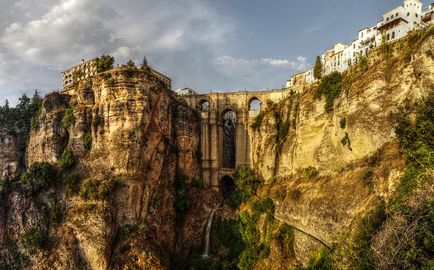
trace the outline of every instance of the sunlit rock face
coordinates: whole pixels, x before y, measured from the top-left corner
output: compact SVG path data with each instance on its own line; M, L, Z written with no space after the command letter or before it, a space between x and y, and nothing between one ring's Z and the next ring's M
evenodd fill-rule
M201 244L201 232L203 223L216 200L211 191L199 190L189 192L194 193L192 204L195 208L195 215L188 215L182 223L176 222L174 179L182 172L188 179L199 178L198 147L199 143L198 122L191 108L178 98L157 79L139 70L132 72L124 68L118 68L79 82L63 94L49 94L44 100L38 128L31 130L27 145L25 164L29 167L34 163L47 162L57 167L59 171L54 184L29 196L16 191L5 192L2 197L2 210L8 214L0 214L1 224L0 234L2 255L8 263L14 261L12 250L5 244L9 241L17 244L17 252L29 258L31 269L109 269L131 265L145 269L167 269L170 254L181 250L185 252ZM78 194L72 195L65 191L65 180L69 174L78 174L82 188L85 182L107 183L116 180L116 188L111 195L104 199L85 199ZM2 136L0 164L4 174L10 175L14 181L19 174L14 137ZM48 251L30 252L20 241L20 235L35 226L50 235ZM57 222L44 221L46 206L55 203L62 216ZM71 169L63 170L58 166L65 149L71 149L75 162ZM74 121L65 126L65 114L72 113ZM85 140L91 141L91 148L85 147ZM188 228L183 229L183 224L188 224ZM202 196L208 197L203 203Z
M434 43L433 37L429 37L414 53L410 62L404 60L405 40L393 46L394 57L390 82L385 79L386 63L380 49L369 56L369 70L358 75L344 74L344 78L351 78L350 88L343 86L343 92L334 102L332 112L325 112L325 98L319 99L315 98L316 85L308 87L300 94L293 95L265 113L260 127L250 136L252 167L264 178L266 183L272 186L271 195L277 197L283 190L290 195L296 189L297 199L286 196L275 199L276 207L276 218L296 228L303 236L295 239L295 251L300 261L306 261L317 247L307 250L309 240L330 246L368 212L382 200L387 201L395 190L404 169L404 159L390 120L390 114L397 111L405 104L414 105L422 97L427 95L434 85L434 60L427 52L431 49ZM279 140L278 123L288 123L288 131L284 139ZM303 177L303 170L309 167L315 168L319 174L312 177ZM372 179L372 184L366 184L366 178Z

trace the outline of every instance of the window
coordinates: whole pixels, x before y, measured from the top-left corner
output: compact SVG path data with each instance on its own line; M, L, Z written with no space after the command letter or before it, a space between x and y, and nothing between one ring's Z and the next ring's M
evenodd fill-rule
M386 19L387 23L389 21L389 17L387 17Z
M398 15L400 14L396 13L396 17L398 17Z
M391 15L391 19L395 18L394 17L394 15Z
M387 34L386 40L389 41L390 39L390 34Z
M395 32L392 32L392 39L396 38L395 37Z
M407 16L410 16L410 12L409 13L408 11Z
M415 16L418 18L418 14L416 12Z

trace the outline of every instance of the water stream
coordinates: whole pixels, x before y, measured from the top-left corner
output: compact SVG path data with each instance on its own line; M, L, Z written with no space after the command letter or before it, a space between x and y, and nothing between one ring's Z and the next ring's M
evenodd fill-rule
M205 238L204 244L202 257L207 258L209 257L210 236L212 225L213 218L216 211L213 211L208 218L204 240Z

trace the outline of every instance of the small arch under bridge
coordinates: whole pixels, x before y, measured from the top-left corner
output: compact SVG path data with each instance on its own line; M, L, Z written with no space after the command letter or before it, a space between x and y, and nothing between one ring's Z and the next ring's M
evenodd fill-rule
M215 188L219 187L221 178L222 179L226 176L233 176L236 168L241 165L251 165L250 147L251 137L251 125L260 111L266 109L270 101L276 103L287 97L292 91L298 92L302 89L294 88L289 88L267 91L251 91L229 92L191 95L183 97L191 107L195 108L201 113L201 137L202 169L201 174L204 182Z

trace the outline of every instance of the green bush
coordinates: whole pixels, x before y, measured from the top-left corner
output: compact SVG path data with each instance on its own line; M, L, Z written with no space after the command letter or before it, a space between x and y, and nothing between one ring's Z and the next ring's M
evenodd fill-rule
M314 167L310 166L306 168L303 168L297 169L297 175L304 178L311 178L316 177L319 173L319 171Z
M223 219L216 215L212 225L211 236L211 248L212 252L216 257L220 258L222 263L230 265L237 261L241 253L245 246L240 232L240 225L239 220L229 220Z
M267 198L253 202L252 209L254 214L258 214L265 213L272 216L273 214L274 216L275 207L273 202L271 198Z
M294 252L294 246L293 248L294 242L294 231L292 227L286 224L283 224L279 229L275 236L275 239L279 242L283 249L285 253L286 254L291 257L295 255Z
M373 183L374 177L374 173L371 169L367 169L364 174L363 179L363 183L366 185L372 185Z
M71 174L66 177L66 188L67 194L72 195L78 194L80 190L80 186L79 184L80 180L80 176L77 174Z
M262 124L264 117L264 113L262 112L260 112L255 118L253 123L251 124L251 128L255 131L259 129Z
M295 189L290 190L288 196L289 194L289 196L292 200L296 201L300 199L302 194L300 190L297 188L293 188Z
M65 170L71 169L75 162L75 159L72 151L68 148L66 148L63 152L61 157L59 161L59 164L62 169Z
M331 112L333 109L334 102L337 97L341 94L342 82L342 75L338 72L335 72L323 77L316 91L315 97L319 99L323 96L325 96L326 100L325 108L326 112Z
M257 189L261 184L262 182L255 172L249 167L247 166L239 166L234 176L234 181L236 186L236 190L239 194L241 201L245 201L255 194Z
M67 129L72 125L75 123L74 108L72 107L70 107L66 109L63 117L61 121L63 126Z
M345 117L343 118L341 118L339 122L340 126L341 129L345 129L346 127L347 121Z
M372 254L370 249L372 242L372 240L376 233L380 230L381 226L386 220L387 216L385 210L385 203L381 202L377 207L366 216L362 220L358 226L358 231L354 238L356 255L356 263L357 269L370 269L373 264L373 259Z
M92 135L90 133L86 133L83 140L83 146L86 151L90 151L92 147Z
M369 69L369 65L368 60L366 56L363 56L359 58L358 67L360 71L365 72Z
M20 236L20 240L23 245L28 248L34 250L32 249L40 250L45 249L47 245L47 240L44 234L39 229L35 228L31 228L27 230L21 235Z
M255 244L254 245L250 245L241 253L238 264L237 265L238 269L243 270L253 270L257 262L260 258L261 252L261 247Z
M322 248L310 258L308 265L305 269L310 270L320 270L318 269L325 270L332 270L333 268L331 259L329 255L330 255L330 251L326 248Z
M174 185L176 194L175 197L174 206L176 210L176 222L179 226L184 220L186 214L190 208L191 204L191 202L188 196L188 190L187 177L184 172L183 172L179 169L177 169L175 177Z
M194 187L203 189L207 189L208 187L208 185L204 183L201 179L199 179L195 178L191 180L191 186Z
M114 61L114 57L113 57L109 55L103 55L100 57L95 59L97 64L97 72L103 72L109 70L113 68Z
M394 202L397 207L404 202L413 194L417 187L423 185L426 180L422 175L428 170L434 168L434 92L430 92L428 96L425 100L421 100L416 111L416 117L413 121L411 118L411 111L406 107L400 107L397 112L391 115L391 120L395 127L395 131L399 139L401 146L404 148L406 161L406 169L401 179L397 190L398 192Z
M106 200L115 192L116 188L120 186L120 181L117 179L113 179L101 181L98 181L94 179L90 179L83 183L79 193L81 198L85 200Z
M20 181L24 187L28 187L32 192L36 192L43 188L46 188L54 182L57 175L57 171L51 164L43 162L44 163L36 163L32 164L28 171L29 172L24 172L21 176Z

